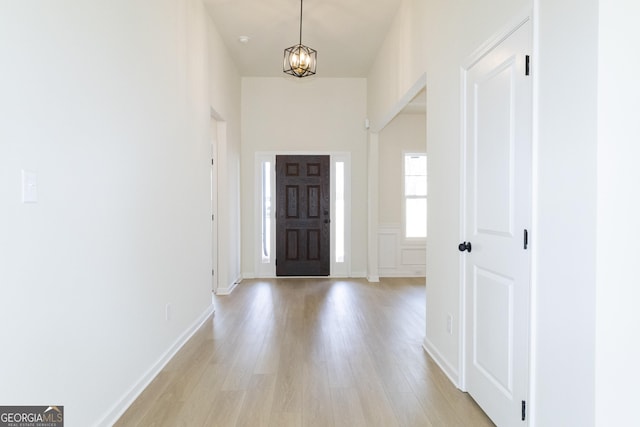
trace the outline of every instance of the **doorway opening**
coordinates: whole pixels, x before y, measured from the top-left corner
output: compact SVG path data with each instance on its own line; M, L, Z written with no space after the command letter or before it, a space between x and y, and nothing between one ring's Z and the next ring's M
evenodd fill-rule
M426 82L421 78L405 96L383 127L377 133L370 135L370 187L372 196L378 197L376 201L372 202L370 238L372 255L370 259L370 280L377 281L381 277L425 277L427 254L426 250L427 228L427 197Z

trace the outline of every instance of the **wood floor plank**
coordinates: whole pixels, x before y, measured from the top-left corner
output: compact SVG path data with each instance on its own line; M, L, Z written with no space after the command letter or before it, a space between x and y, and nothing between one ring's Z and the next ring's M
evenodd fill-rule
M247 389L254 373L254 370L258 355L264 339L256 335L250 335L247 340L243 341L237 348L237 352L232 359L233 359L229 366L229 371L222 386L221 390L243 390Z
M413 427L415 426L434 427L423 408L419 403L416 397L413 393L407 392L409 393L390 393L390 399L397 419L401 427Z
M425 411L430 422L435 426L460 427L465 426L449 401L435 384L427 372L413 365L405 365L401 366L410 385L418 401Z
M228 370L227 365L221 364L208 364L202 373L198 382L186 398L180 409L177 419L181 421L180 426L204 426L207 419L212 409L214 400L220 391Z
M361 356L351 361L351 368L356 379L356 387L368 427L369 426L390 427L399 425L386 392L373 364L368 357Z
M327 371L329 386L335 388L344 388L355 387L355 381L349 361L349 358L341 355L330 355L327 360Z
M252 377L249 389L245 394L243 402L236 425L238 427L269 427L271 420L272 408L275 389L275 375L256 374Z
M264 280L244 280L230 296L214 297L216 315L202 326L117 422L116 426L171 426L278 427L446 426L493 426L491 422L470 397L457 389L422 348L425 323L425 279L382 279L380 283L370 283L363 279L280 278Z
M332 427L334 424L334 415L332 411L332 403L327 371L326 362L318 361L311 359L304 363L303 372L303 393L302 404L303 426L308 427Z
M357 390L352 387L347 388L331 388L332 400L332 406L334 417L334 422L336 427L367 427L367 424L362 405Z
M301 412L273 412L271 418L270 427L302 427L302 416Z
M281 354L281 348L276 337L272 335L266 337L261 348L256 361L253 372L255 374L276 374Z
M216 395L212 403L212 406L208 417L203 425L214 427L222 427L235 426L239 416L245 393L246 392L233 390L229 391L220 390Z

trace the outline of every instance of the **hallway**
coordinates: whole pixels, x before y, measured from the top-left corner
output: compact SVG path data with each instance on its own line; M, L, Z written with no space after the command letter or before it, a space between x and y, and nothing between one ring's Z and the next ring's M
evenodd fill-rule
M361 279L339 279L309 278L294 279L245 280L230 296L214 297L215 316L206 322L118 421L117 426L183 425L188 426L368 426L489 426L493 425L470 397L455 388L422 348L425 318L424 279L381 279L381 283L373 284Z

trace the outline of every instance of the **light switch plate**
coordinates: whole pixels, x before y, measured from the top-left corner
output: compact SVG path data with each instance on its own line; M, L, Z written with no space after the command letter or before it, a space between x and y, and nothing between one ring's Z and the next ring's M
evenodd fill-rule
M30 171L22 170L22 203L37 203L38 199L37 182L37 177L35 172Z

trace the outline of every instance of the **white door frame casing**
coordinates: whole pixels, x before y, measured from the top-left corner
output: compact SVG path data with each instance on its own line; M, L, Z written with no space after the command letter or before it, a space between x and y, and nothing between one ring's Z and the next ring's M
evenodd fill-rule
M227 123L223 117L214 108L210 108L210 114L211 120L215 122L215 133L216 149L214 154L216 175L216 208L215 217L217 236L217 248L223 247L232 239L231 220L229 210L230 203L229 176L229 170L227 160L228 156ZM222 251L218 250L216 256L216 262L217 266L214 271L216 278L216 294L221 295L226 295L230 294L239 282L231 273L231 257L228 251ZM212 258L212 269L214 262ZM239 254L237 254L237 259L239 259Z
M212 113L210 120L210 141L211 170L210 175L211 197L211 236L212 240L211 245L212 251L211 255L212 269L212 292L216 294L218 286L218 217L217 209L218 197L218 185L217 168L218 157L217 153L218 139L218 120Z
M467 155L467 98L467 72L485 56L525 24L533 22L532 11L527 11L519 15L515 19L480 46L476 51L467 57L460 68L460 114L460 216L459 220L460 228L460 241L464 241L472 230L467 230L466 212L467 208ZM467 371L466 367L468 362L468 334L473 333L466 328L468 323L467 314L469 313L466 277L466 258L463 254L460 258L459 271L459 293L460 297L459 312L459 345L458 362L459 382L458 386L462 391L467 391ZM529 326L527 341L529 345L528 352L528 397L527 406L531 407L534 387L533 374L534 337L531 331L534 298L530 297L528 310ZM535 76L531 76L534 90L532 109L531 162L531 184L534 184L535 146L535 141L533 137L535 116ZM535 251L529 253L531 264L529 275L529 294L533 294L534 283L533 279L534 273ZM534 224L535 200L535 193L531 187L530 212L532 224ZM526 417L530 425L535 425L531 417ZM535 53L535 32L532 43ZM534 412L527 409L528 414Z
M256 152L254 166L254 224L255 236L253 253L255 277L276 277L275 262L275 193L276 189L275 176L275 165L276 155L330 155L331 214L330 277L350 277L351 273L351 154L347 152L321 151L283 151ZM270 181L270 193L273 199L271 204L272 208L270 215L270 257L269 262L263 262L261 253L262 241L262 166L265 161L271 162ZM336 240L336 182L336 166L337 162L343 162L344 169L344 262L336 262L335 244Z

